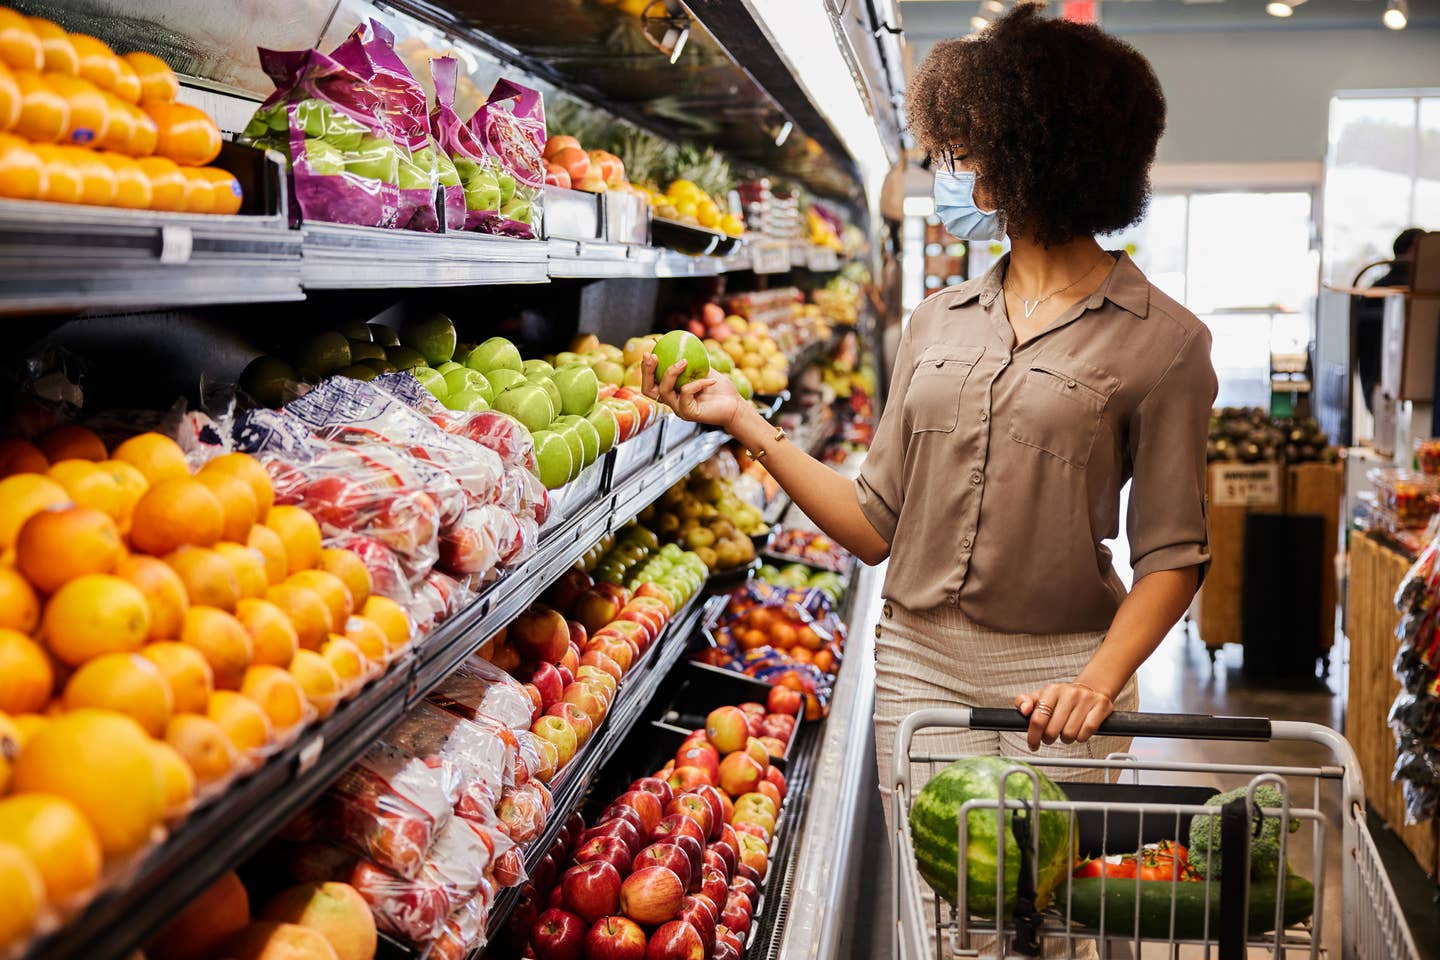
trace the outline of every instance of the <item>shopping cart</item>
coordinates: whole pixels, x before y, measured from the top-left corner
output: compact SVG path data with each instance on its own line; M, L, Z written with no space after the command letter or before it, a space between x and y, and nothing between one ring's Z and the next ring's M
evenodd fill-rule
M1033 767L1106 770L1103 783L1061 783L1066 802L1042 801L1039 778L1019 763L1003 773L1007 785L1017 776L1025 789L998 791L1005 799L969 799L959 810L956 903L967 904L967 856L970 813L996 816L999 837L1011 828L1028 861L1009 868L1014 903L1006 903L1005 844L996 843L995 909L985 917L971 916L930 893L917 863L909 816L913 798L930 778L959 757L913 752L916 734L943 729L1024 731L1029 721L1012 709L924 709L905 718L897 732L893 759L894 960L1043 956L1238 960L1259 956L1287 960L1328 956L1322 944L1326 859L1339 837L1343 907L1340 928L1343 960L1416 960L1418 952L1368 830L1357 758L1345 738L1329 728L1307 723L1185 715L1116 713L1101 728L1102 735L1224 741L1303 741L1327 748L1334 763L1315 767L1141 760L1133 754L1113 754L1105 760L1026 758ZM1221 841L1222 880L1199 883L1132 879L1102 876L1096 881L1062 880L1044 911L1027 909L1040 857L1039 816L1066 815L1079 854L1089 857L1139 852L1142 845L1166 839L1186 843L1192 818L1213 816ZM1249 879L1250 837L1258 833L1260 815L1299 822L1300 833L1279 829L1279 863L1287 863L1288 847L1309 832L1314 866L1313 913L1296 897L1305 919L1286 924L1286 870L1273 881L1274 915L1267 913L1272 881ZM1203 803L1219 791L1209 787L1141 783L1142 771L1226 777L1249 786L1244 799L1224 808ZM1277 789L1284 801L1279 808L1257 806L1254 792L1266 784ZM1087 887L1086 911L1077 909L1075 887Z

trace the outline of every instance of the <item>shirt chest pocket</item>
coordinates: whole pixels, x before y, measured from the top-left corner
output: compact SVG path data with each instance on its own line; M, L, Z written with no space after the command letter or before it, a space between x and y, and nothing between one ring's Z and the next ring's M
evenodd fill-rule
M1076 358L1063 355L1052 355L1031 363L1018 392L1009 427L1010 436L1016 441L1043 451L1074 467L1084 468L1088 463L1107 403L1120 382L1102 370Z
M911 432L949 432L954 430L958 422L962 388L984 351L982 347L931 346L922 352L904 399L904 410Z

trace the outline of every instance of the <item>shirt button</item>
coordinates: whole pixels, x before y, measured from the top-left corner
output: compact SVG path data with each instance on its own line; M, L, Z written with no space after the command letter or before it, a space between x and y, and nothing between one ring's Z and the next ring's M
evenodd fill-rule
M979 418L981 422L988 422L988 412L982 411Z
M981 483L982 479L981 475L979 471L974 471L971 476L970 481L972 485L978 485Z
M892 609L891 604L887 602L883 605L882 609L883 615L887 618L892 618Z
M967 537L962 540L962 547L968 549L971 545L971 539Z
M1077 384L1076 380L1070 380L1066 383L1068 388L1072 389L1076 388Z

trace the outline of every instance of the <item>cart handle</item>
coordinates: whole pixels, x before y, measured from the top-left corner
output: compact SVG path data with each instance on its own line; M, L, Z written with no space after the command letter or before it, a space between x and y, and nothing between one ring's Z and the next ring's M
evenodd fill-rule
M1270 719L1255 717L1223 717L1195 714L1163 714L1128 712L1114 712L1098 728L1098 735L1123 736L1137 736L1236 741L1270 741L1272 734ZM1014 708L970 708L970 729L1020 732L1028 729L1031 720Z

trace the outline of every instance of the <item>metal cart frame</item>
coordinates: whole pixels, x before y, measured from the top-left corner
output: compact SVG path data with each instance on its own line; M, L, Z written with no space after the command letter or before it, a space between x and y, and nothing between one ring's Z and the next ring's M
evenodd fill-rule
M1168 937L1141 936L1139 880L1100 878L1100 932L1073 922L1070 880L1063 881L1043 917L1040 933L1051 957L1061 943L1066 956L1088 956L1093 943L1101 958L1140 957L1143 944L1164 944L1164 952L1151 946L1143 956L1196 957L1228 959L1260 954L1280 960L1321 957L1326 858L1332 833L1339 835L1342 855L1342 960L1418 960L1418 951L1379 858L1365 819L1364 790L1356 755L1342 734L1311 723L1184 715L1116 713L1101 728L1102 735L1200 740L1293 741L1314 743L1328 749L1335 763L1317 767L1258 766L1254 764L1144 761L1131 754L1114 754L1104 760L1034 757L1025 761L1035 767L1102 769L1111 784L1128 772L1138 786L1141 771L1213 774L1248 779L1248 822L1260 815L1311 826L1315 869L1313 914L1308 924L1284 926L1284 870L1277 881L1273 932L1245 934L1252 880L1238 885L1244 899L1224 931L1209 905L1209 879L1202 937L1177 936L1174 907L1178 882L1173 880ZM926 918L924 882L919 871L908 817L919 766L927 778L960 757L911 752L916 734L939 729L1024 731L1029 720L1011 709L925 709L906 717L895 734L892 853L894 872L895 960L1013 957L1018 933L1005 900L1005 844L997 850L995 919L971 917L936 898L931 921ZM1005 836L1007 811L1059 812L1069 816L1072 835L1078 817L1101 818L1105 852L1135 851L1143 840L1146 815L1179 833L1184 818L1218 815L1219 807L1176 802L1041 801L1039 778L1019 762L1003 774L1006 781L1019 776L1030 785L1028 800L969 800L961 807L958 823L957 901L966 904L968 824L972 812L994 810L1000 836ZM1122 936L1105 915L1108 885L1134 884L1134 924ZM1138 817L1140 839L1132 846L1110 847L1112 818ZM1257 786L1278 788L1285 802L1281 808L1261 808L1253 801ZM1324 789L1338 794L1339 819L1324 810ZM1292 781L1312 781L1307 801L1292 805L1290 796L1303 794ZM1039 834L1037 830L1029 854L1031 875L1038 875ZM1289 830L1279 830L1279 861L1285 863ZM1249 861L1248 838L1242 862Z

